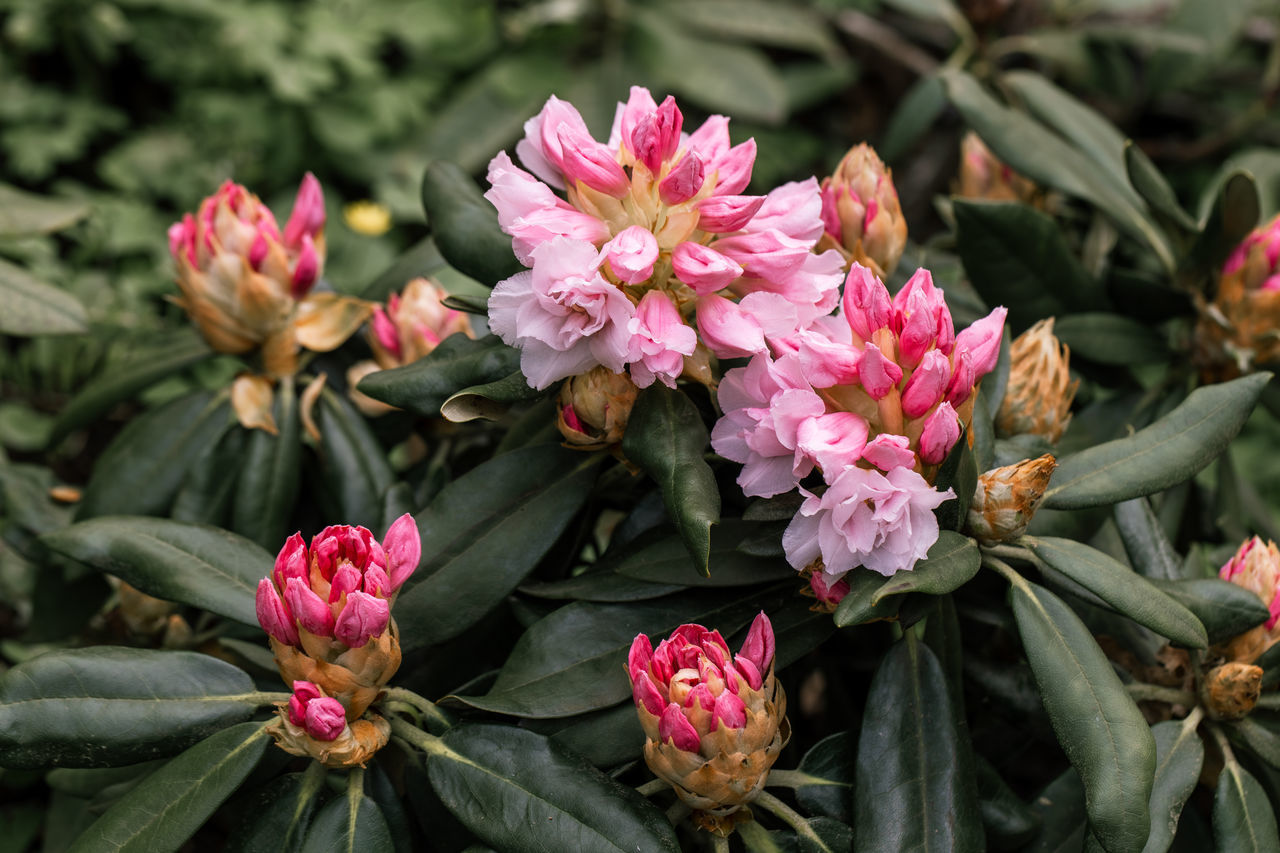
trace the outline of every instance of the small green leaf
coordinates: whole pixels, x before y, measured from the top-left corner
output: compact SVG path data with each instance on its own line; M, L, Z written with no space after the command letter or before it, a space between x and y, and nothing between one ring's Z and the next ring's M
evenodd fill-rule
M320 764L313 762L304 773L291 773L273 780L252 793L242 804L248 819L239 824L227 841L226 853L295 853L312 822L324 784L325 770Z
M1002 850L1019 848L1032 838L1041 827L1041 818L1012 791L996 769L987 761L979 757L976 763L977 792L984 827L990 849Z
M1253 776L1234 761L1226 764L1219 776L1213 807L1213 832L1216 849L1223 851L1238 851L1252 853L1272 853L1280 848L1280 843L1275 814L1264 789Z
M292 380L281 382L274 395L274 415L279 434L273 435L262 429L249 430L246 450L241 462L232 508L232 529L267 549L280 548L289 532L287 528L299 490L299 469L301 456L299 407ZM354 524L363 522L343 517L346 522Z
M1071 509L1107 505L1156 492L1191 478L1217 456L1244 425L1271 373L1258 373L1227 382L1195 389L1178 407L1157 422L1128 437L1110 441L1061 458L1042 506L1052 509Z
M1084 782L1086 807L1093 831L1112 853L1138 853L1146 842L1150 818L1148 808L1155 762L1155 743L1145 721L1086 626L1060 599L1041 587L1022 581L1013 585L1012 594L1014 614L1026 654L1060 745Z
M1093 312L1067 315L1058 319L1053 332L1070 348L1071 354L1104 365L1163 364L1170 358L1170 350L1163 336L1148 325L1121 315L1103 312Z
M427 766L431 784L448 809L481 839L498 849L513 851L616 851L620 853L677 853L680 849L673 830L661 811L631 788L602 773L582 759L563 751L545 737L516 727L488 724L463 724L446 733L439 748L432 751Z
M1165 853L1172 843L1183 807L1198 783L1204 757L1204 746L1194 724L1189 726L1180 721L1170 721L1155 724L1151 729L1156 745L1156 766L1150 803L1151 831L1143 853Z
M887 163L896 166L946 109L948 102L945 88L941 80L935 75L923 76L912 85L898 102L877 146L877 151Z
M909 635L889 649L872 680L858 742L854 799L855 850L977 851L984 849L981 819L971 768L963 767L945 677L932 650Z
M422 198L438 249L450 265L484 285L491 286L525 269L513 254L511 238L500 229L496 208L485 199L473 180L458 165L438 159L427 167L422 184Z
M682 537L671 535L628 544L627 553L614 564L614 571L625 576L654 583L701 587L718 586L737 586L778 580L796 575L784 559L753 556L738 550L739 543L760 524L736 519L726 519L712 529L709 553L709 575L705 577L697 573L690 564L688 551Z
M640 394L630 416L621 449L629 460L648 473L661 487L664 503L685 543L699 573L706 575L710 572L711 527L720 519L720 497L714 475L704 458L708 440L708 433L696 406L680 391L656 383Z
M859 566L847 574L842 579L849 584L850 590L840 602L834 615L834 623L840 627L846 627L880 619L892 618L897 612L902 600L900 596L892 596L873 601L887 581L882 575Z
M109 842L113 853L159 853L178 850L185 842L240 785L258 763L271 741L262 724L253 722L227 728L190 748L139 784L114 804L78 838L68 853L101 853L104 842Z
M395 480L387 455L371 431L369 424L343 395L324 389L317 405L317 426L321 434L318 450L323 481L338 517L348 524L358 524L381 532L383 497Z
M934 480L935 487L938 491L953 490L955 497L945 501L934 510L942 531L960 531L964 527L979 475L975 451L969 447L966 429L940 466ZM980 401L975 400L973 421L983 415L979 410Z
M829 58L837 58L843 55L839 43L833 36L829 24L815 11L807 8L780 5L762 0L701 0L697 3L685 3L678 0L667 0L658 7L663 15L686 28L712 39L753 42L767 46L807 52Z
M1224 642L1266 621L1270 614L1264 602L1252 591L1232 583L1215 578L1197 578L1195 579L1168 581L1152 579L1151 583L1158 589L1191 611L1202 623L1211 644Z
M82 649L51 652L12 668L0 678L0 763L11 768L37 768L50 766L95 767L132 764L172 754L219 730L248 719L257 706L250 677L238 668L212 657L194 653L100 646Z
M1229 733L1272 768L1280 768L1280 736L1274 729L1274 723L1270 726L1263 722L1261 715L1250 715L1236 722L1229 727Z
M1091 592L1116 611L1184 647L1202 649L1207 647L1208 641L1205 628L1189 610L1144 578L1100 551L1070 539L1044 537L1028 539L1028 543L1036 555L1051 567Z
M1211 280L1229 255L1258 223L1260 212L1257 189L1251 174L1235 171L1220 185L1202 229L1188 253L1185 264L1188 276L1207 276Z
M428 355L406 366L377 372L365 377L357 386L360 391L375 399L429 418L439 417L441 406L453 395L472 386L498 381L519 370L520 351L505 345L498 337L490 335L475 341L461 334L446 338Z
M4 306L4 311L0 313L0 334L27 336L81 334L88 331L88 317L82 304L71 293L38 280L25 270L4 260L0 260L0 301Z
M144 517L110 516L80 522L45 535L41 540L49 549L118 577L149 595L198 607L249 625L257 625L255 598L258 582L271 572L273 556L254 542L219 528L164 519Z
M974 540L953 531L943 530L925 558L917 562L912 570L899 572L887 579L871 599L874 606L889 596L915 592L939 595L949 593L966 583L976 575L981 563L981 555Z

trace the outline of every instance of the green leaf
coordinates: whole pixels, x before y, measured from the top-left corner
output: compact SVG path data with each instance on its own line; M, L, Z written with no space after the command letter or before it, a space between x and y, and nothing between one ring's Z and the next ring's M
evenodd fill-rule
M588 497L598 458L550 445L536 445L505 453L479 466L446 486L427 508L416 514L425 561L398 597L395 614L402 629L401 642L406 651L438 643L462 632L503 600L523 580L562 533Z
M318 450L324 482L338 515L346 523L360 525L380 531L383 515L383 496L396 479L385 452L372 432L368 423L345 397L326 389L322 393L317 406L317 425L321 434Z
M948 102L945 87L937 75L921 76L898 102L877 146L877 150L886 163L896 166L946 109Z
M54 198L32 194L6 183L0 183L0 237L8 237L54 233L71 226L89 214L89 206L82 200Z
M680 391L656 383L640 394L630 416L622 445L623 454L653 478L660 486L667 511L684 541L699 573L706 575L710 572L711 527L719 520L720 497L714 475L704 458L708 440L707 430L696 407L690 399Z
M1235 584L1214 577L1169 581L1152 579L1151 583L1158 589L1191 611L1202 623L1211 644L1224 642L1264 622L1270 615L1266 606L1256 594Z
M985 849L974 780L960 759L958 737L952 717L945 676L933 652L910 633L891 647L872 679L858 743L854 804L856 812L854 850L960 851Z
M427 167L421 188L422 198L438 249L451 266L484 285L492 286L526 268L513 255L511 238L500 229L496 208L485 199L473 180L456 164L438 159Z
M882 575L859 566L847 574L843 580L849 583L850 590L840 602L834 615L834 623L841 628L881 619L891 618L896 614L902 599L896 596L874 599L887 581Z
M503 851L617 851L621 853L679 852L680 847L665 815L631 788L602 773L582 759L565 752L541 735L514 727L488 724L464 724L447 732L438 748L432 750L427 766L430 782L448 810L485 842Z
M759 524L735 519L726 519L713 529L708 553L710 573L705 577L695 572L690 564L688 551L682 537L667 535L642 543L629 543L627 551L614 565L614 571L625 576L654 583L702 587L735 586L778 580L796 574L783 559L753 556L738 550L738 545Z
M98 458L76 513L78 519L111 514L159 515L167 512L195 457L192 448L203 448L215 440L225 427L232 414L226 396L198 390L137 417L124 429Z
M1280 734L1260 721L1260 715L1250 715L1229 726L1229 732L1236 741L1240 742L1272 768L1280 768Z
M1031 802L1031 809L1040 820L1040 829L1023 850L1027 853L1079 853L1082 849L1086 832L1086 814L1084 806L1084 792L1080 778L1074 768L1069 767L1035 796Z
M542 718L571 716L607 707L627 698L631 693L625 666L628 650L638 633L661 639L681 624L692 622L715 626L727 637L748 624L761 609L772 609L795 594L790 590L775 590L683 596L674 599L618 604L574 603L557 609L530 627L519 639L487 696L456 696L471 707L523 717Z
M83 306L73 295L57 287L39 281L24 269L0 259L0 300L6 309L0 313L0 333L24 336L80 334L88 332L88 317Z
M241 461L232 508L232 529L268 549L280 547L289 533L288 525L299 490L299 472L301 452L299 407L292 379L280 383L274 393L274 415L279 434L273 435L262 429L249 430L246 452ZM364 521L345 517L343 521L356 524Z
M1045 707L1062 748L1084 782L1087 813L1094 833L1112 853L1141 852L1148 834L1150 818L1148 808L1155 762L1155 742L1140 711L1129 697L1118 676L1084 624L1060 599L1041 587L1022 581L1015 583L1012 590L1014 616Z
M798 802L809 814L826 816L852 824L854 811L853 801L855 780L857 742L852 732L838 732L823 739L809 749L801 760L797 770L816 781L796 786L795 795Z
M1259 853L1280 850L1280 843L1274 811L1264 789L1257 780L1233 760L1225 766L1219 776L1213 807L1213 832L1216 849L1223 851L1249 851Z
M240 669L209 656L193 653L102 646L51 652L14 667L0 678L0 764L14 768L119 766L144 761L174 753L220 729L248 719L257 706L250 677Z
M1067 244L1059 224L1043 212L1019 203L975 201L954 199L952 205L956 222L958 251L971 282L988 304L1007 306L1010 329L1019 333L1041 318L1097 306L1101 290Z
M406 283L415 278L430 276L446 266L446 262L432 237L426 237L409 248L386 270L376 278L358 294L362 298L374 301L385 301L391 293L400 291Z
M87 425L98 419L118 403L132 397L140 391L171 375L213 356L213 352L199 335L193 330L186 330L164 345L144 349L123 363L112 367L89 383L66 404L58 415L49 437L48 446L53 447L72 431Z
M829 58L838 58L843 54L839 44L833 36L829 25L820 14L808 8L785 6L763 0L702 0L693 4L669 0L658 6L662 15L685 28L698 32L710 39L753 42L767 46L807 52Z
M426 417L439 417L441 406L453 395L472 386L500 380L519 370L520 351L505 345L498 337L490 335L475 341L461 334L446 338L428 355L406 366L377 372L364 377L357 389L373 398Z
M238 424L228 423L221 437L198 453L173 502L171 515L174 520L223 526L229 514L250 431L240 428Z
M164 519L144 517L109 516L80 522L45 535L41 540L49 549L118 577L149 595L194 606L252 626L257 626L255 599L257 583L271 572L273 555L249 540L219 528Z
M1178 202L1176 195L1165 178L1141 148L1131 140L1126 140L1124 148L1124 165L1129 182L1155 213L1165 219L1166 230L1172 227L1183 233L1193 233L1199 230L1197 224Z
M1186 725L1181 721L1171 720L1153 725L1152 732L1156 746L1156 766L1150 803L1151 832L1143 853L1165 853L1172 843L1183 807L1197 785L1204 758L1204 746L1194 724Z
M296 853L312 821L324 786L325 770L318 762L312 762L305 773L291 773L273 780L252 793L243 803L243 810L249 818L239 823L226 844L227 853Z
M1194 476L1223 450L1246 421L1271 373L1257 373L1228 382L1195 389L1178 407L1157 422L1128 437L1107 442L1061 458L1042 506L1052 509L1074 509L1111 504L1160 491Z
M226 729L190 748L153 774L120 799L78 838L68 853L101 853L104 842L110 843L113 853L160 853L177 850L240 785L258 763L271 741L262 723L243 723Z
M1181 576L1181 560L1166 536L1150 506L1149 499L1141 497L1115 504L1114 519L1130 562L1139 573L1151 580L1178 580Z
M1089 312L1060 317L1055 324L1054 332L1060 340L1070 348L1071 354L1105 365L1162 364L1169 360L1170 350L1163 336L1148 325L1121 315L1103 312Z
M1236 172L1228 177L1219 188L1200 233L1192 245L1185 262L1188 275L1210 276L1211 280L1230 254L1258 223L1260 212L1257 190L1253 178L1248 173Z
M951 488L956 497L945 501L934 510L942 531L960 531L966 522L968 511L977 485L978 469L975 452L969 446L967 439L967 430L963 430L960 437L940 466L934 480L935 489L942 491ZM975 413L971 421L982 415L975 399Z
M978 799L989 849L1005 850L1019 848L1032 838L1042 826L1039 816L1018 797L989 762L979 757L975 763Z
M940 532L939 538L930 548L925 558L917 562L913 570L899 572L887 579L871 599L874 606L889 596L915 592L939 595L949 593L966 583L975 576L980 566L981 556L974 540L953 531L945 530Z
M394 844L389 828L380 808L371 798L362 794L359 788L351 787L347 796L335 798L329 802L318 812L307 833L302 848L302 853L389 853L394 850Z
M521 371L517 371L501 379L466 388L451 395L441 406L440 413L447 420L458 423L479 419L495 420L504 415L513 403L536 399L546 396L548 392L532 389Z
M1200 649L1207 648L1208 642L1205 628L1187 608L1163 593L1152 583L1102 552L1070 539L1045 537L1028 538L1027 542L1036 555L1051 567L1091 592L1115 610L1181 646Z

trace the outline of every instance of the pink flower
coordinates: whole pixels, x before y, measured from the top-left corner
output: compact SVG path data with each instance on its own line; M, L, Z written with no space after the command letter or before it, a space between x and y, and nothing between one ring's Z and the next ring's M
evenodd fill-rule
M636 309L636 315L628 322L628 329L631 333L631 376L637 387L648 387L656 378L671 388L675 388L675 380L683 370L685 356L692 355L696 344L696 333L683 323L679 313L666 295L658 291L650 291L644 295Z
M406 365L430 353L445 338L457 332L471 336L471 327L466 315L445 306L443 301L448 295L444 289L428 279L417 278L410 281L399 294L390 294L385 310L381 305L374 309L369 340L377 367L385 369Z
M1256 593L1268 607L1271 615L1264 625L1265 630L1273 635L1270 640L1280 639L1280 632L1274 631L1280 620L1280 552L1274 542L1264 543L1259 537L1255 536L1243 543L1232 558L1219 571L1220 578Z
M944 501L956 497L952 491L938 492L917 473L905 467L894 468L887 473L850 466L820 496L801 489L806 499L799 512L784 533L783 544L789 563L798 571L821 557L830 583L857 566L863 566L886 576L911 569L937 539L940 530L932 511Z
M622 231L602 248L602 252L613 275L625 284L638 284L646 280L652 275L654 265L659 256L658 246L651 232L638 226L632 226Z

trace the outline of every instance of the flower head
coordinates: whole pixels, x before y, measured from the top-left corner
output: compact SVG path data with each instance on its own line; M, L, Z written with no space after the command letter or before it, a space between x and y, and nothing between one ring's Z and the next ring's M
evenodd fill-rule
M267 728L279 746L290 754L314 758L326 767L339 768L365 765L372 756L389 741L390 727L386 720L375 714L355 718L349 723L345 708L339 701L328 696L319 685L306 681L294 681L293 693L288 702L278 705L278 717Z
M893 272L905 247L907 228L891 173L869 145L861 143L846 154L832 175L822 182L822 217L827 236L854 261L873 270L876 275L883 276Z
M1226 648L1225 657L1248 665L1280 639L1280 550L1273 541L1264 542L1256 535L1242 544L1235 554L1219 571L1219 577L1255 593L1269 609L1270 616L1264 623L1233 639Z
M1251 371L1257 366L1280 362L1280 283L1280 214L1269 222L1251 232L1229 256L1218 278L1216 295L1212 303L1200 304L1200 319L1197 329L1198 360L1207 381L1222 381Z
M645 759L652 772L671 784L682 801L696 809L726 816L752 800L763 789L769 770L790 736L785 714L785 696L773 673L775 639L768 618L762 613L757 616L738 655L733 656L721 634L693 624L682 625L655 650L646 635L638 635L632 645L627 664L638 715L646 734Z
M1038 322L1015 339L1011 347L1010 372L1007 389L995 421L997 430L1004 436L1024 434L1039 435L1054 443L1060 439L1071 420L1070 410L1080 380L1071 381L1069 366L1069 349L1053 335L1054 318L1047 318Z

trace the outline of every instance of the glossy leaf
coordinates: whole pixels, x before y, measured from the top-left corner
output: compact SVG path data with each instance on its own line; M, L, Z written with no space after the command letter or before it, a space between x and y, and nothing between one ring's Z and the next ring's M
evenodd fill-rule
M520 353L492 335L476 340L460 335L451 335L428 355L406 366L377 372L366 377L357 385L360 391L375 399L426 417L440 417L440 407L453 395L466 388L499 380L519 370Z
M492 286L524 269L513 253L511 239L500 229L496 208L486 200L472 178L454 163L438 160L427 166L422 185L422 200L432 226L437 248L450 265L484 285Z
M1202 229L1189 251L1186 264L1191 273L1212 276L1219 270L1228 256L1258 223L1260 212L1257 190L1252 176L1244 172L1234 172L1220 185Z
M1231 733L1252 752L1273 768L1280 769L1280 733L1277 733L1275 725L1268 726L1259 715L1249 715L1231 725Z
M1144 578L1100 551L1074 540L1044 537L1030 539L1028 543L1035 554L1056 570L1095 595L1109 606L1138 623L1184 647L1203 649L1209 645L1205 628L1187 608L1165 594Z
M177 850L240 785L260 760L271 741L261 723L243 723L217 733L182 753L122 797L79 837L68 853L100 853L106 841L115 853L160 853Z
M759 527L759 523L727 518L711 530L708 558L710 573L704 577L691 566L686 545L679 536L669 535L630 544L625 555L616 562L613 571L625 576L658 584L677 584L699 587L736 586L777 580L796 575L784 559L754 556L743 552L738 547L751 531Z
M315 815L316 808L323 797L325 770L320 764L313 762L304 773L291 773L273 780L252 793L244 802L244 811L248 813L247 820L239 824L227 842L226 850L230 853L296 853Z
M948 103L945 88L937 76L924 76L915 82L897 103L877 146L877 150L887 163L896 166L946 109Z
M979 474L975 451L968 446L967 431L962 431L960 438L940 466L934 480L935 488L940 491L951 489L956 497L945 501L934 510L941 531L958 531L963 529L976 487ZM979 411L982 404L975 399L974 417L970 420L975 420L984 413Z
M1239 851L1251 853L1280 850L1280 843L1274 811L1264 789L1254 777L1235 762L1228 762L1219 775L1213 806L1213 832L1216 849L1224 851Z
M198 453L174 499L170 515L175 520L187 522L220 525L226 521L235 495L235 489L250 431L229 422L222 435Z
M630 461L648 473L661 487L664 503L685 543L697 571L705 576L710 572L711 527L720 519L720 497L714 475L704 458L708 440L707 430L695 405L684 393L656 383L640 394L630 415L621 450Z
M215 527L148 517L110 516L81 522L45 535L42 540L50 549L118 577L149 595L197 607L256 627L255 593L259 581L270 573L274 556L246 538Z
M1150 803L1151 833L1144 848L1144 853L1165 853L1172 843L1183 807L1197 785L1204 759L1204 745L1194 725L1186 725L1181 721L1171 721L1156 724L1151 730L1156 744L1156 766Z
M816 780L812 783L796 786L795 793L797 801L808 813L830 817L850 824L853 820L853 804L857 742L852 732L838 732L823 739L808 750L796 770Z
M1142 149L1131 140L1126 140L1124 148L1124 163L1129 182L1155 213L1182 232L1193 232L1198 229L1195 222L1178 201L1173 189Z
M317 813L307 833L302 848L302 853L390 853L395 849L391 833L379 807L370 797L363 795L357 787L346 796L333 798Z
M953 531L943 530L923 560L917 562L912 570L899 572L887 579L871 599L874 606L889 596L914 592L941 595L954 591L974 577L979 569L981 556L974 540Z
M363 525L382 534L383 497L395 479L385 452L371 431L369 424L343 396L326 389L321 395L317 411L321 438L318 448L323 479L339 517L345 523Z
M837 626L843 627L860 624L879 619L892 618L897 612L902 600L899 596L889 596L876 600L876 596L888 580L874 571L859 567L845 575L844 580L849 583L850 590L840 602L834 615L834 621Z
M1266 606L1258 596L1251 591L1235 584L1215 578L1198 578L1178 581L1151 581L1157 588L1192 612L1203 623L1210 644L1222 643L1265 621L1270 615Z
M463 389L450 396L441 406L440 414L449 421L460 423L478 419L495 420L505 413L513 403L536 399L546 396L548 392L536 390L529 386L522 372L516 371L504 378Z
M992 765L984 759L979 758L975 765L979 805L989 849L1014 849L1020 847L1035 836L1041 825L1040 817L1016 795Z
M1147 498L1141 497L1115 504L1114 519L1130 562L1139 573L1151 580L1178 580L1181 576L1181 560L1161 528Z
M855 849L862 851L959 851L984 849L983 833L974 780L964 772L959 757L958 733L953 724L946 682L941 666L930 649L910 636L897 642L883 658L871 683L858 744L854 798Z
M453 815L486 842L503 851L581 850L644 853L651 851L680 851L674 832L662 812L629 787L598 771L584 760L560 749L545 737L516 727L484 724L465 724L450 730L442 739L441 748L432 751L427 768L433 788Z
M1169 414L1133 435L1100 444L1059 459L1059 464L1042 506L1052 509L1074 509L1111 504L1153 493L1189 479L1221 453L1247 419L1271 373L1258 373L1224 383L1198 388Z
M0 313L0 334L27 336L80 334L88 331L88 317L83 305L71 293L37 279L21 267L0 259L0 301L4 306L4 311Z
M1068 346L1072 355L1105 365L1162 364L1170 358L1170 350L1163 336L1148 325L1117 314L1101 312L1070 314L1058 319L1053 331L1059 340Z
M1040 819L1040 829L1023 849L1027 853L1080 853L1087 831L1086 814L1084 804L1084 792L1080 778L1074 768L1069 767L1031 800L1030 807Z
M647 582L624 576L607 569L599 571L591 571L559 581L521 585L520 592L539 598L577 600L599 602L621 602L646 600L661 597L685 588L685 584L668 584ZM687 553L678 538L673 537L674 547L679 549L676 556L684 570L688 572Z
M402 629L401 642L406 650L421 648L453 637L472 625L516 588L561 534L588 497L598 459L551 445L538 445L514 450L489 460L446 486L427 508L415 515L422 538L423 563L396 603L396 617Z
M1012 587L1013 612L1022 641L1045 707L1063 750L1083 780L1087 810L1092 830L1112 853L1141 852L1150 828L1148 806L1155 763L1155 743L1145 721L1086 626L1061 600L1040 586L1020 581Z
M274 417L278 430L277 436L257 428L250 430L232 505L232 529L268 549L278 549L290 532L287 527L299 489L299 470L301 453L299 401L295 395L292 379L279 384L274 395Z
M222 728L246 720L256 708L252 681L244 671L217 659L194 653L99 646L48 653L11 669L0 680L0 762L9 767L37 768L44 766L96 767L130 764L171 754Z

